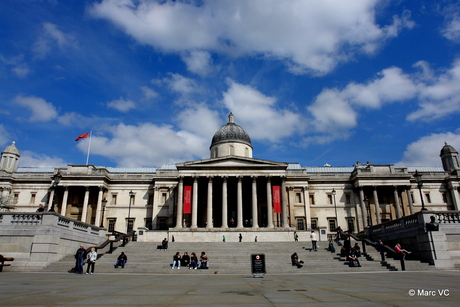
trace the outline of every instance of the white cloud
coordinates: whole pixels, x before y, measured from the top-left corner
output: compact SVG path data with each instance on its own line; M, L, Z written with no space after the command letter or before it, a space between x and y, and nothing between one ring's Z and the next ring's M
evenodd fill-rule
M301 129L301 118L299 114L289 110L277 108L277 98L266 96L250 86L240 84L228 79L229 86L228 90L223 95L223 102L227 109L235 115L235 122L243 127L247 131L251 138L260 140L264 139L274 142L278 142L281 138L290 136L297 132Z
M425 120L427 121L441 118L460 112L460 87L458 86L460 83L460 60L458 58L450 69L426 80L422 80L418 85L418 95L420 103L420 109L411 113L407 117L408 121Z
M188 131L175 129L170 125L166 125L160 126L147 123L136 126L120 124L116 126L109 127L107 131L112 134L111 138L95 136L92 137L91 150L91 155L95 154L105 156L116 162L119 167L151 167L160 166L165 163L177 163L181 161L193 160L199 158L209 157L208 145L209 139L200 136ZM85 140L76 145L82 152L86 152L87 148Z
M432 135L425 136L414 142L408 145L401 161L397 163L397 165L404 166L443 166L439 154L445 142L454 147L457 151L460 149L460 134L448 132L449 133L430 134Z
M221 53L234 57L243 56L263 55L268 58L283 60L294 73L302 73L325 74L332 70L338 63L349 60L356 53L373 53L388 39L395 37L403 28L410 28L414 25L408 12L404 12L401 17L396 16L384 26L376 24L376 6L379 1L312 1L244 0L222 1L205 0L200 2L157 1L104 0L93 5L89 10L92 16L109 20L140 43L150 45L166 52L180 52L194 50L204 50ZM184 58L188 66L192 69L190 58Z
M169 73L170 77L168 78L164 78L162 81L166 83L170 89L174 91L183 95L194 93L200 91L200 88L197 83L193 79L185 77L179 74L173 73Z
M154 90L146 86L142 86L141 89L143 93L145 99L150 100L156 98L158 95Z
M44 22L42 26L42 30L33 47L33 51L38 58L43 58L49 54L54 46L57 45L58 48L62 50L68 47L77 48L77 42L75 38L72 34L65 33L58 29L56 25L48 22Z
M42 98L37 97L33 96L24 96L20 95L15 97L14 102L19 105L28 108L32 113L31 118L30 116L29 121L36 122L44 122L52 120L57 117L58 113L56 109L52 103L47 102Z
M183 61L185 62L189 71L202 76L205 76L212 72L213 69L212 64L212 59L210 53L205 51L199 51L195 50L186 55L182 56Z
M127 100L120 98L120 99L109 102L107 104L108 107L115 109L121 112L125 113L132 109L136 108L136 104L132 101L128 99L129 100Z
M42 154L38 154L30 151L24 150L26 151L21 151L21 156L18 163L19 167L65 167L67 164L61 158L55 157L50 157L46 155Z
M10 133L8 133L7 129L1 123L0 126L0 145L3 145L11 142L11 137ZM2 151L5 148L1 148Z
M209 140L210 142L213 135L219 128L219 116L217 111L213 111L204 105L197 105L191 108L188 108L183 111L177 116L176 121L178 121L180 128L186 131L196 134Z
M456 43L460 43L460 4L454 5L449 5L444 8L445 25L443 29L441 29L441 34L446 38Z
M11 72L13 72L17 77L22 78L26 77L31 71L29 67L25 62L24 64L24 57L22 54L11 58L7 58L0 54L0 63L2 63L6 66L10 68Z

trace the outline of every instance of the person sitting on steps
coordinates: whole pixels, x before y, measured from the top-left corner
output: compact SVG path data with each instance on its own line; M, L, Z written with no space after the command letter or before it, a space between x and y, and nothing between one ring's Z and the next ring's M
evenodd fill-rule
M297 268L301 268L303 265L302 266L303 261L299 261L298 256L296 252L294 252L291 256L291 260L292 266L297 266Z
M209 261L208 257L205 253L204 250L201 254L200 259L200 263L199 268L202 269L208 269L209 267Z
M123 252L121 252L121 253L118 257L115 265L113 266L116 268L118 268L118 266L121 266L123 269L127 261L127 257L125 253Z
M181 264L181 256L179 252L178 251L175 255L174 253L172 267L173 270L176 265L178 270L179 268L180 270Z
M348 257L349 263L349 267L357 267L355 266L361 267L359 260L353 252L353 249Z

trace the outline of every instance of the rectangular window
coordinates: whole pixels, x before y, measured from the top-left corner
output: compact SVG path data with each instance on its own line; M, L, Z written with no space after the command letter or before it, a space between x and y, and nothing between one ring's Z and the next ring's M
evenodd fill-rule
M162 193L162 203L165 204L167 200L167 195L169 194L165 193Z
M152 222L152 219L150 218L145 218L145 226L147 229L152 230L152 224L153 226Z
M429 193L425 193L425 199L427 203L431 203L431 198Z
M330 194L327 195L328 200L328 204L333 204L333 196Z
M13 203L16 204L18 203L19 193L14 193L13 196Z
M305 229L304 220L305 219L300 218L298 219L297 220L297 229L299 230L303 230Z
M348 218L347 223L348 221L347 225L348 223L348 231L350 232L354 232L355 228L354 227L354 218Z
M410 193L410 195L412 203L415 203L414 198L414 194L412 193Z
M112 205L116 205L117 203L117 194L112 194L111 206Z
M132 207L135 203L135 195L130 195L130 204Z
M302 203L301 197L301 193L296 193L296 195L295 202L298 203Z
M315 203L315 199L314 194L309 194L309 201L311 205L314 205Z
M127 231L128 233L133 230L134 226L134 219L132 218L128 219L127 220Z
M345 198L346 204L351 204L351 195L349 194L345 194Z
M311 221L311 229L317 229L318 227L318 219L316 218L312 218Z
M36 198L36 193L31 193L30 205L31 204L35 204Z
M108 232L114 232L115 230L116 219L108 219Z
M442 193L443 204L444 203L448 203L447 198L447 197L446 193Z
M336 230L336 220L334 219L329 219L328 221L329 227L329 231L331 232L335 232Z

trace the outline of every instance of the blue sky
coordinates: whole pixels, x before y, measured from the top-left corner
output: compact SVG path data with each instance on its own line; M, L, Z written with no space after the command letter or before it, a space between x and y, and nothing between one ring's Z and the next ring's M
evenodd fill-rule
M460 151L460 1L343 1L296 1L266 0L240 1L56 0L3 0L0 9L0 146L4 148L14 141L21 152L20 166L64 166L68 164L85 164L88 138L75 143L77 135L92 131L90 165L117 167L155 167L164 164L208 158L211 139L220 126L226 124L228 112L233 112L236 122L248 132L252 140L254 158L285 162L297 162L304 166L351 166L357 161L381 164L440 166L439 152L445 141Z

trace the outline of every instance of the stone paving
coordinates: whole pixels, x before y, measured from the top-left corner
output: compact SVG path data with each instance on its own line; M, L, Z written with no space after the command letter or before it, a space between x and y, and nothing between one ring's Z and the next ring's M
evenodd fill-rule
M336 304L342 306L460 306L460 271L421 271L415 272L320 273L266 275L262 278L255 278L251 275L232 275L228 274L204 275L135 274L102 273L91 275L83 275L64 273L28 273L6 272L0 273L0 306L207 306L223 306L227 305L254 306L302 306L306 304L313 306L327 306Z

